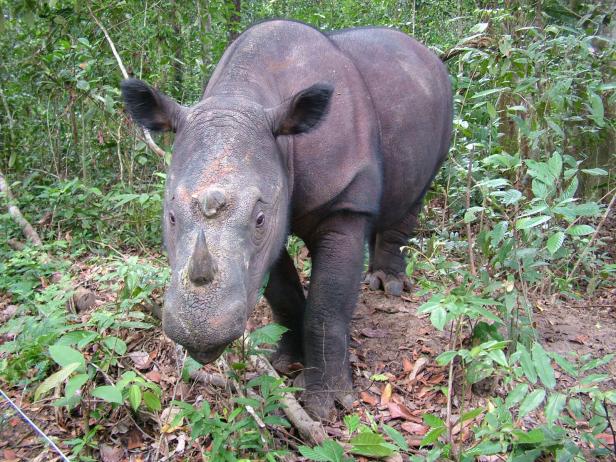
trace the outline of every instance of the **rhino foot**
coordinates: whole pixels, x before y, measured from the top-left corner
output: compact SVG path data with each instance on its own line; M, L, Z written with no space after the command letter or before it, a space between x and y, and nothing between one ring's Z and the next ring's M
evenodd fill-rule
M368 272L365 274L364 283L368 284L371 289L376 290L383 289L386 295L401 296L403 291L410 291L412 287L411 283L407 276L403 273L399 273L396 275L392 274L388 274L381 270L379 270L372 272Z
M270 360L273 367L281 374L289 376L293 376L303 369L303 355L298 349L285 345L281 341L281 343L277 350L271 355Z
M357 399L350 384L347 386L342 387L335 391L317 391L305 390L302 394L302 400L306 411L313 419L321 421L334 421L337 414L336 403L346 412L351 412L353 407L353 402ZM302 371L293 381L293 387L306 388L305 376Z

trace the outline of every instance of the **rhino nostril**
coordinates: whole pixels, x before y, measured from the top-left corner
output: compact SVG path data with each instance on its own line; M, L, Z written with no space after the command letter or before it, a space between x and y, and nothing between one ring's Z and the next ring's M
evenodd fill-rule
M217 270L216 263L214 260L207 247L204 231L200 229L190 260L188 270L188 275L191 282L197 285L203 285L212 281Z

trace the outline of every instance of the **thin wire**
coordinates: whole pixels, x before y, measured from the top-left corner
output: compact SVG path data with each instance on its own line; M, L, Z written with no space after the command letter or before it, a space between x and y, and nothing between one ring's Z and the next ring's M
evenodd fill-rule
M63 453L58 447L37 425L29 419L25 413L0 389L0 393L2 396L9 404L20 416L23 420L35 430L51 447L56 453L58 453L62 460L66 462L71 462Z

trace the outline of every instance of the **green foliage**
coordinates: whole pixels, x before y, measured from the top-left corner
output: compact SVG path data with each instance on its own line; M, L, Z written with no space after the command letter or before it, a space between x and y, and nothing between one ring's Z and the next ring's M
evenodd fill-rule
M606 263L596 219L605 212L599 197L613 190L616 84L612 81L614 42L601 37L612 14L598 3L553 0L541 2L398 1L242 1L239 23L234 20L235 5L227 0L204 2L121 2L103 7L92 5L130 71L186 104L197 101L232 35L259 19L290 16L324 30L366 25L393 26L409 32L438 51L455 47L461 53L448 61L455 95L454 137L449 160L440 171L426 201L436 205L425 212L430 235L410 241L407 274L417 280L421 292L435 294L421 308L438 330L450 329L452 341L436 362L464 372L458 414L472 428L472 442L461 447L444 416L424 415L429 431L423 439L421 454L410 454L405 438L389 425L362 424L357 414L344 417L349 440L342 444L331 439L314 448L299 446L303 457L317 461L351 461L354 454L377 458L401 452L413 461L466 460L497 454L521 461L553 456L557 460L581 460L584 456L568 437L581 421L587 424L580 438L599 456L606 452L595 436L606 429L607 417L601 403L616 403L616 396L602 368L614 357L565 357L546 350L538 341L533 321L533 294L581 297L614 280L616 265ZM87 399L93 406L89 419L98 422L70 441L74 457L85 457L89 448L96 448L103 420L119 408L135 414L160 411L164 400L159 387L122 365L128 346L121 335L128 329L149 329L152 325L142 309L157 303L169 276L167 267L132 256L117 260L108 254L158 253L166 165L169 161L150 152L122 111L117 65L104 37L85 6L71 0L0 2L0 97L0 170L7 175L23 213L35 224L47 246L12 251L4 241L22 234L8 214L0 215L0 291L20 308L0 329L9 340L0 345L0 379L38 401L56 389L64 393L52 403L74 411ZM211 442L207 455L213 460L238 460L241 456L271 460L284 453L267 429L288 425L280 412L280 393L293 390L266 376L246 380L246 358L231 364L243 394L217 411L208 404L177 403L194 436ZM93 283L116 295L116 300L97 308L84 320L68 309L76 283L75 261L106 267ZM503 384L505 396L487 398L485 407L464 410L467 387L496 378ZM285 330L272 324L252 333L240 356L277 342ZM305 278L310 276L311 264L298 237L290 237L286 248ZM576 381L564 388L557 381L556 367ZM188 358L181 373L185 381L199 365ZM156 141L169 153L174 138L166 134ZM371 379L388 381L383 373ZM456 390L445 390L451 400Z

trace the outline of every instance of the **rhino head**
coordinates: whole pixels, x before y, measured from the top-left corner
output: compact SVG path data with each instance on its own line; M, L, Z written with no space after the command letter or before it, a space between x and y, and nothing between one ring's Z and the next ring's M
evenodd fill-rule
M288 178L292 175L284 136L307 133L325 117L332 91L327 84L317 84L298 93L287 101L268 107L248 99L231 96L206 97L192 107L185 107L139 80L130 79L122 82L121 88L127 110L135 121L151 131L176 131L171 163L168 170L164 203L163 230L164 242L172 272L171 282L166 293L163 314L163 329L170 338L186 347L190 355L202 363L213 362L228 344L243 334L248 317L256 303L260 287L269 268L277 258L287 236L291 192Z

